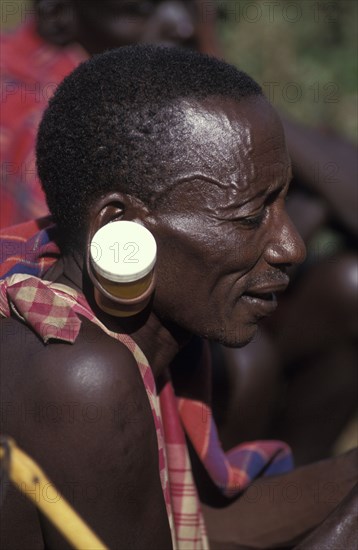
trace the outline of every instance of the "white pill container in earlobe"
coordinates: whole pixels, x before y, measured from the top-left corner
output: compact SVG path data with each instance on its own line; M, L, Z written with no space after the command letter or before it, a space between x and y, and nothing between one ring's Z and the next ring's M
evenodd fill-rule
M143 310L149 302L153 293L155 285L155 275L154 270L157 251L156 241L150 231L140 224L129 221L115 221L100 228L93 237L90 246L90 256L91 278L94 285L94 295L98 306L105 312L115 316L122 317L134 315Z

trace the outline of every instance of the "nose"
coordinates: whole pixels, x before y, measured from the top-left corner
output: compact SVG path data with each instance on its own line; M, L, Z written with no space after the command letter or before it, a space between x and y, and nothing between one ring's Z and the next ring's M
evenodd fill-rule
M194 17L189 11L183 2L176 0L168 0L159 4L152 21L149 25L148 32L147 41L178 43L183 43L192 39L195 33L195 26Z
M265 252L265 258L268 263L272 265L279 265L277 264L288 266L300 264L305 260L306 254L306 248L302 239L287 214L284 214L285 218L284 223L274 229L274 232L270 240L267 245Z

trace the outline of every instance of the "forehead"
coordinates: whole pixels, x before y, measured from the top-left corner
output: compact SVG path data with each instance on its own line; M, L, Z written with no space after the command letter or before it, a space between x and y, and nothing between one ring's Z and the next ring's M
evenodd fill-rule
M285 182L289 176L290 166L282 125L276 112L263 96L254 96L240 101L223 98L213 98L199 102L183 102L181 112L186 142L183 146L186 150L182 157L180 171L184 174L199 173L222 184L233 193L239 193L242 198L257 193L263 192L272 185Z

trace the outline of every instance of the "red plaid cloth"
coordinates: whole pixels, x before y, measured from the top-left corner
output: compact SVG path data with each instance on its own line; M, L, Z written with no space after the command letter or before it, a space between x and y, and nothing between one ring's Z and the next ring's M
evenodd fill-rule
M63 48L58 48L44 41L37 33L34 20L31 19L13 32L2 35L0 40L1 98L1 109L0 138L2 166L0 201L0 224L1 228L46 214L48 211L45 198L36 171L34 150L37 131L40 120L49 100L58 84L81 62L88 56L80 46L74 45Z
M41 277L47 270L59 257L60 253L58 247L52 239L54 238L55 228L52 223L52 218L50 216L34 220L0 230L0 278L4 278L14 273L20 273L33 274Z

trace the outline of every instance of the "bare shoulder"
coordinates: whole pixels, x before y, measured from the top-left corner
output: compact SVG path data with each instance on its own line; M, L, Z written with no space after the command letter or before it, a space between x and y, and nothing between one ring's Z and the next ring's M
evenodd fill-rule
M79 337L74 344L56 342L45 345L25 326L13 319L1 322L4 342L2 367L3 395L7 404L2 430L16 439L18 444L38 462L52 481L108 546L115 547L121 540L123 546L133 548L154 547L159 537L163 548L170 548L170 536L159 474L157 439L150 406L137 364L131 353L124 345L107 335L91 322L83 321ZM43 519L42 526L48 548L66 548L63 541Z
M112 413L113 419L120 419L117 410L121 410L121 418L124 422L125 412L136 428L135 416L142 413L142 420L151 419L150 410L140 373L133 355L122 343L105 334L100 328L85 319L82 323L80 334L74 344L55 341L46 345L30 328L15 319L11 318L1 321L1 362L2 396L9 412L7 419L11 424L11 428L16 430L15 421L36 422L42 426L67 424L84 424L90 431L102 415ZM24 410L14 410L20 402L25 406ZM13 415L9 414L12 408Z

